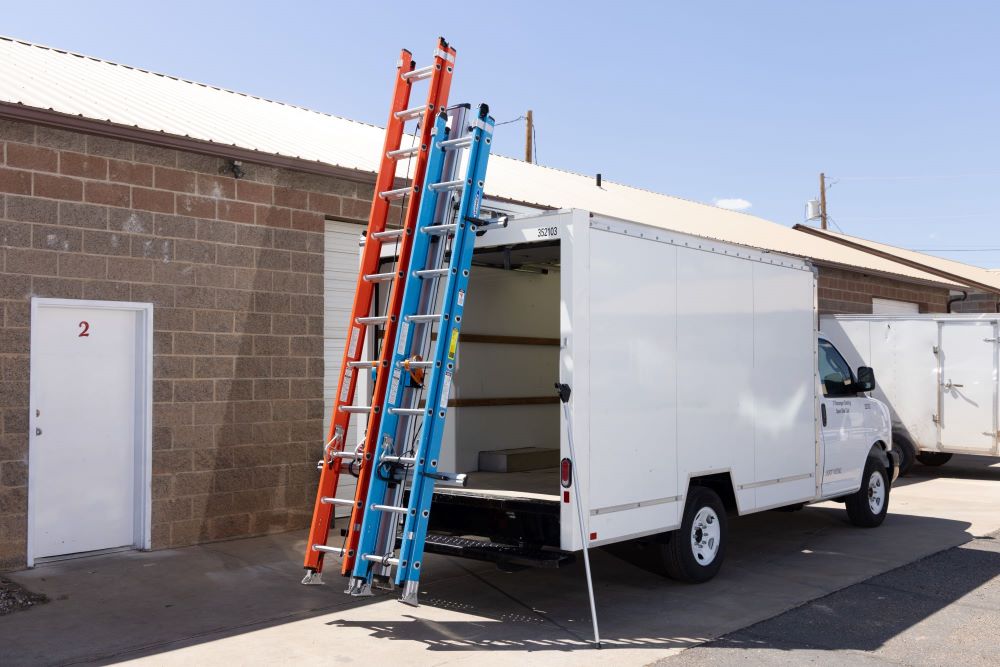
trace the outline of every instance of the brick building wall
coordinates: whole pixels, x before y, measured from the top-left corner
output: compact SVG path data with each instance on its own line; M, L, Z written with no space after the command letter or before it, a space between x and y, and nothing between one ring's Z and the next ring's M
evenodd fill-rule
M1000 295L980 293L970 293L965 301L956 302L953 306L953 312L960 313L996 313L1000 312Z
M820 314L872 314L872 298L882 298L919 303L920 313L932 313L947 312L948 289L896 280L833 267L820 266L818 282L818 304Z
M323 434L323 227L326 216L365 219L372 193L370 185L244 163L245 177L235 180L223 159L17 122L0 122L0 318L0 569L22 566L25 562L27 475L30 297L48 297L154 303L152 545L156 548L307 527Z

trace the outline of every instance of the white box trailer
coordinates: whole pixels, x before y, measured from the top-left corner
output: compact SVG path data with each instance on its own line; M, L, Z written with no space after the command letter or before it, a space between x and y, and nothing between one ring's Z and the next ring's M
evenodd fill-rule
M844 500L855 523L868 526L881 524L895 472L887 409L861 391L863 386L827 342L817 343L816 278L811 266L802 260L573 210L564 210L512 219L507 228L490 231L478 238L439 469L468 474L466 488L436 488L427 550L490 560L509 565L557 565L581 548L652 536L662 545L668 575L699 582L713 576L723 559L727 511L738 515L832 499ZM525 448L554 450L548 467L516 472L480 472L480 452ZM554 387L557 381L572 387L569 411L577 458L571 462L565 423ZM841 369L826 397L817 376L817 363ZM586 527L581 534L573 490L580 490Z
M998 433L998 404L1000 400L998 345L1000 337L1000 314L927 314L898 316L852 315L829 316L822 319L823 330L851 363L873 366L880 379L875 395L889 407L892 418L893 436L903 459L901 468L906 469L914 457L928 465L942 465L955 453L991 456L1000 456Z

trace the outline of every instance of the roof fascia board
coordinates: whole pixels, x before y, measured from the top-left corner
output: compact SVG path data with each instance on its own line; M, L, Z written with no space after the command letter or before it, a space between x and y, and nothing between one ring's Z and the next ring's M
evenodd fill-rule
M969 287L973 287L981 291L994 294L1000 294L1000 290L992 286L931 266L917 262L840 237L827 234L820 230L797 223L792 229L803 232L888 260L929 274L934 275L955 283Z
M37 124L116 139L141 143L224 158L250 162L261 165L338 178L366 184L374 183L375 173L258 151L133 127L61 113L55 111L4 102L0 102L0 118Z

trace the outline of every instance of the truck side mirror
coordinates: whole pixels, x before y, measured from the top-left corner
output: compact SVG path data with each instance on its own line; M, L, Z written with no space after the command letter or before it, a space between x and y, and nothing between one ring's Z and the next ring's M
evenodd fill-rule
M857 379L861 391L866 392L872 392L876 387L875 375L873 368L863 366L858 368L857 373Z

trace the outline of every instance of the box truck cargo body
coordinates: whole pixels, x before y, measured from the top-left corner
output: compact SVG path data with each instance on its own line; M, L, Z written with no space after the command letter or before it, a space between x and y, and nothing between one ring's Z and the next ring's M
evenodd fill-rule
M998 340L1000 336L1000 314L928 314L899 316L838 315L822 318L822 329L850 362L874 367L880 379L875 395L890 408L895 439L905 459L904 448L925 463L932 465L944 464L953 453L1000 456L998 437L998 404L1000 400L998 364Z
M580 548L654 535L673 556L672 575L696 581L714 573L722 559L726 513L745 514L833 498L845 498L856 519L875 525L885 513L893 471L888 413L879 402L868 397L850 368L836 379L835 396L827 397L816 373L833 347L818 345L815 273L801 260L570 209L512 219L506 229L490 230L477 243L439 468L467 474L466 488L436 488L427 550L520 564L555 565ZM569 416L578 458L570 461L567 428L554 388L556 381L570 385ZM578 523L574 484L581 493L586 526L582 534ZM704 569L685 574L678 560L700 558Z

